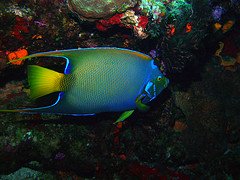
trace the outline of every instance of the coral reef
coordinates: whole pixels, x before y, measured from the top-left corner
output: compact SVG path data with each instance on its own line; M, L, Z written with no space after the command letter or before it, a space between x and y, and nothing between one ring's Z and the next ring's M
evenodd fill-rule
M137 2L136 0L110 0L106 1L102 0L101 1L97 0L69 0L68 3L69 8L74 12L81 18L83 18L90 21L109 17L113 15L117 12L123 12L127 9L135 6Z
M74 7L78 1L51 0L28 1L22 0L0 1L0 109L11 109L25 107L39 106L53 103L56 98L54 94L35 101L29 98L29 86L27 82L27 65L36 64L62 72L65 66L65 61L59 58L34 58L17 64L8 62L16 56L22 57L27 53L17 53L22 50L30 54L45 51L87 47L106 46L123 47L136 50L150 55L158 66L170 80L170 85L161 96L150 104L151 108L148 112L141 112L137 111L128 120L116 125L112 124L120 113L105 113L92 117L81 117L54 115L9 113L0 113L0 163L0 179L26 178L39 179L159 179L194 179L198 178L209 179L239 179L240 158L240 128L239 115L240 73L239 69L240 57L240 28L240 1L228 0L170 0L110 1L118 3L116 7L109 1L82 1L79 11L79 18L71 11L78 11Z
M134 33L138 38L143 39L147 38L149 36L145 33L148 22L148 18L145 16L135 15L135 11L131 10L128 10L124 13L120 14L116 14L110 18L106 20L101 20L97 21L96 26L96 28L100 31L105 31L112 27L112 26L117 25L121 27L123 27L133 29Z
M14 179L36 179L40 178L47 179L52 179L55 177L49 174L45 174L41 172L35 171L29 168L22 168L13 173L8 175L3 175L1 176L0 174L0 178L3 180Z

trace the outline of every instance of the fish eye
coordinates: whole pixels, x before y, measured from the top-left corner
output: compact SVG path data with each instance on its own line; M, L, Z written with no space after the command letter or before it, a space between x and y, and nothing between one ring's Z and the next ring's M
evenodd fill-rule
M159 81L163 78L160 76L159 76L157 77L157 81Z

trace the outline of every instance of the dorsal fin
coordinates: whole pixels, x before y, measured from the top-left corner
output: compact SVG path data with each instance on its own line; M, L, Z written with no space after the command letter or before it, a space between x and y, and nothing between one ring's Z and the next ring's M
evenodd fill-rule
M92 51L95 51L97 53L101 52L100 51L105 53L104 50L114 52L114 51L120 53L127 54L139 57L140 58L148 61L153 59L149 56L145 54L132 50L119 48L111 47L99 47L95 48L83 48L77 49L61 50L37 53L27 56L24 57L10 62L25 60L26 59L37 57L47 57L45 56L52 57L58 57L65 58L66 60L66 66L64 72L64 74L70 74L72 67L74 67L80 60L85 58L85 59L90 55L88 54L95 53Z

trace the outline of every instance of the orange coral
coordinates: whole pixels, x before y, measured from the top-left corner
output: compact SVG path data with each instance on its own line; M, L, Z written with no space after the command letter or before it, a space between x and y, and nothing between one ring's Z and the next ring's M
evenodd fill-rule
M189 22L186 24L186 33L188 33L192 31L192 24L193 23Z
M19 49L19 50L9 53L7 57L8 57L8 60L12 63L10 64L19 65L23 64L23 61L14 61L14 60L24 57L28 55L28 51L25 49Z
M182 122L177 120L178 121L175 121L174 127L173 127L176 132L180 132L186 129L187 127L187 125L186 124Z

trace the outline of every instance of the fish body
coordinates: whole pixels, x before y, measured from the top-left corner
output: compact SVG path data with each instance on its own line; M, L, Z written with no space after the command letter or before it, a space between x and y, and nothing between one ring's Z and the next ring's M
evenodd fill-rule
M148 106L146 104L156 97L167 85L169 81L160 71L154 63L153 59L147 55L131 50L116 48L84 48L82 49L66 50L38 53L25 57L24 59L28 58L46 56L62 57L66 59L66 66L63 74L61 73L38 66L34 65L29 66L28 73L28 78L30 86L30 96L33 98L37 98L53 92L60 92L58 99L53 105L44 107L23 109L22 112L37 112L78 115L85 115L103 112L110 112L127 111L133 112L134 109L144 109Z

